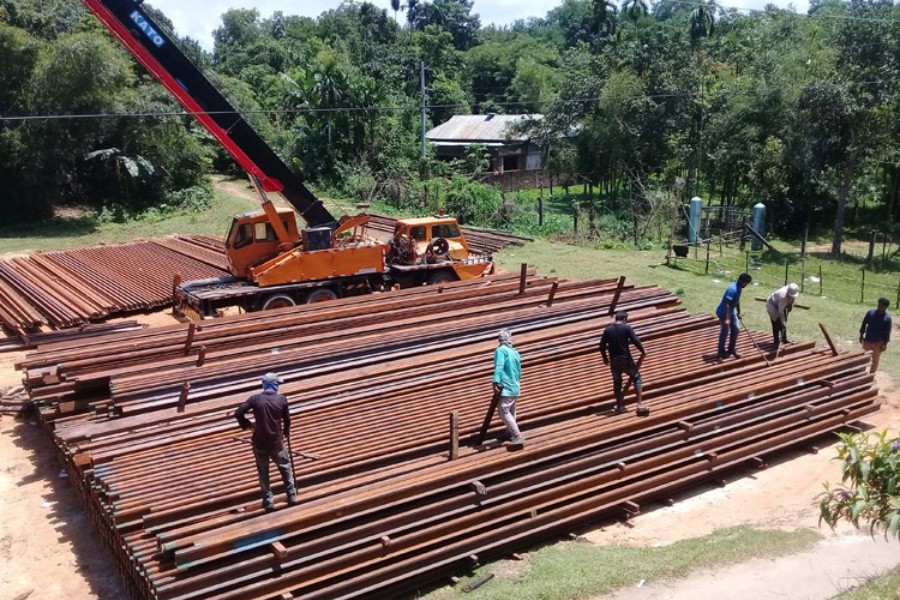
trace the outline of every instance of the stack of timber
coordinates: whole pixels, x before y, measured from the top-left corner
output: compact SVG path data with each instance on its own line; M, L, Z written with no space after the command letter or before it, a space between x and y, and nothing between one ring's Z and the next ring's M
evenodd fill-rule
M167 305L171 302L174 275L179 272L185 279L202 279L227 275L223 241L207 236L173 236L161 239L64 251L41 252L26 256L0 260L0 324L9 331L18 333L32 331L44 326L64 328L106 318L112 315L147 310Z
M763 461L766 456L851 425L879 406L867 354L816 348L812 342L794 344L769 367L747 338L738 343L743 359L714 360L718 322L709 316L687 316L674 295L658 288L626 285L623 279L575 282L496 276L483 281L455 283L242 316L204 324L120 334L98 346L59 346L30 354L22 364L31 396L42 403L41 417L96 528L134 597L167 599L362 598L397 597L489 559L515 552L599 519L629 517L650 501L668 498L675 491ZM300 505L287 508L281 495L274 514L262 511L248 432L239 431L231 413L258 385L259 374L275 369L286 378L281 390L291 398L294 460L300 489ZM475 439L489 401L493 347L500 327L509 327L523 359L523 387L518 419L528 442L523 450L511 451L493 438L476 447ZM616 309L626 309L648 352L642 370L651 416L613 415L611 380L597 353L598 337Z

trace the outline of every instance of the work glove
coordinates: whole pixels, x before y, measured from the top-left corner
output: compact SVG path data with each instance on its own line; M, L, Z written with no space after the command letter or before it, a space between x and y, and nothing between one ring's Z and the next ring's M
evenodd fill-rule
M498 394L502 393L503 389L502 385L498 383L493 383L493 389L494 393Z

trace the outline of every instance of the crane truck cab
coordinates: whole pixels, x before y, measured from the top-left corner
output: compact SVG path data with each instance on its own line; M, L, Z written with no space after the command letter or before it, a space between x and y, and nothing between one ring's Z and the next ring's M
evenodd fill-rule
M491 257L471 252L456 219L448 216L441 212L433 217L401 219L396 222L390 245L387 261L394 273L393 277L402 287L470 279L483 276L492 271Z
M225 239L226 254L230 271L235 278L246 279L251 268L279 254L279 250L282 245L265 211L260 209L236 215L231 224ZM294 211L290 209L277 209L277 215L289 237L296 240L300 238Z

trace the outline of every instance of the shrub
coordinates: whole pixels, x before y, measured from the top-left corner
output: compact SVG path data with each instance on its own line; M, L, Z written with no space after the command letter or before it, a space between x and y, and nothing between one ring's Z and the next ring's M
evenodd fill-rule
M885 533L900 538L900 494L897 489L900 478L900 438L889 438L886 430L875 436L859 434L838 434L842 442L838 449L838 459L842 461L842 483L834 486L825 483L825 491L820 497L820 519L833 527L841 520L847 520L859 529L860 521L868 522L872 534L877 529L884 529Z

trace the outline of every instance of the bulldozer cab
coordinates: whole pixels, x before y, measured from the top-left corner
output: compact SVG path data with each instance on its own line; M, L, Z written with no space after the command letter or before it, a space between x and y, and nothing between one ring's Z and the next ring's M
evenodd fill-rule
M417 264L423 262L437 262L451 260L466 260L469 256L469 249L464 236L455 218L439 215L435 217L397 220L391 244L400 264Z
M226 253L232 275L239 278L246 278L250 268L274 257L286 249L279 240L267 214L262 209L235 215L226 237ZM298 241L300 237L294 212L289 209L279 209L276 214L291 238Z

